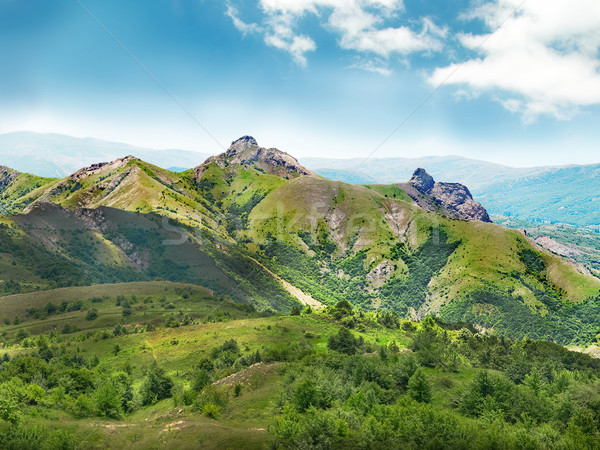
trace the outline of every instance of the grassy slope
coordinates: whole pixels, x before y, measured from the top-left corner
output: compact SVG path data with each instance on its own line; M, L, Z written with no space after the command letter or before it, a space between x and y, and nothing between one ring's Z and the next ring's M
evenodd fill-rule
M193 170L177 174L133 158L110 164L81 178L77 183L71 180L53 181L43 195L29 193L31 197L54 202L69 208L109 206L123 210L164 215L190 227L195 244L171 247L158 245L166 227L153 218L150 225L112 212L111 220L119 226L112 234L84 229L81 241L76 242L67 234L60 235L39 224L26 231L55 249L70 261L79 261L69 249L85 244L92 247L96 260L108 266L136 266L168 279L207 283L211 287L230 285L229 294L239 299L250 299L262 308L289 306L293 301L277 280L252 261L253 257L273 272L323 303L332 303L346 298L368 309L394 303L386 284L400 280L416 289L407 258L398 254L399 247L407 255L418 255L423 244L436 239L436 229L440 229L457 248L430 279L420 279L418 290L426 290L424 299L413 305L417 316L440 311L449 303L482 289L495 289L524 304L535 314L546 316L549 307L541 297L543 293L576 303L596 294L600 288L598 280L578 274L573 267L554 256L543 254L544 265L532 272L521 260L521 252L536 249L519 234L490 224L453 220L423 211L406 200L406 194L397 186L376 185L367 187L355 186L311 176L287 180L265 172L261 167L209 163L200 180L195 180ZM137 226L154 235L154 250L148 251L149 241L131 236ZM142 246L140 252L127 253L118 241L124 237L135 246ZM10 277L12 261L6 255L0 258L0 270ZM147 265L158 257L163 264L158 272ZM285 245L277 250L268 246L274 238ZM23 280L40 275L34 271L21 274ZM380 277L375 269L389 271ZM208 279L202 274L210 266ZM396 309L401 312L406 305L397 305ZM164 266L173 262L171 272Z
M22 210L34 200L40 197L46 191L47 187L56 183L58 179L39 177L35 175L25 173L21 173L8 185L0 190L0 213L7 214L23 211Z
M176 305L175 311L187 308L199 313L192 325L145 332L134 328L130 334L102 339L86 338L87 330L57 337L57 344L76 348L76 353L89 360L97 356L101 364L95 370L111 372L131 369L136 391L140 388L145 369L154 359L167 370L167 374L187 387L200 361L210 355L212 349L231 339L236 339L245 355L271 348L285 348L302 341L309 341L318 356L327 354L327 339L339 331L339 326L328 313L296 316L282 316L259 318L241 311L233 305L218 300L201 288L169 283L137 283L109 288L105 295L122 292L148 297L149 303L141 303L149 308L156 308L157 318L164 319L170 310L161 309L157 296L164 295ZM144 407L120 420L97 417L78 419L64 412L32 406L27 408L30 413L24 423L24 428L39 426L48 430L67 430L80 448L147 448L154 446L173 448L264 448L272 439L271 429L282 412L276 405L280 390L282 363L266 363L243 370L233 381L222 384L218 389L228 397L227 406L216 420L204 416L190 406L174 406L172 398ZM454 371L426 368L425 373L432 387L432 406L437 410L455 413L454 399L459 398L477 373L475 361L462 360ZM415 325L405 324L405 330L383 328L373 322L361 330L352 332L374 346L387 346L394 341L402 350L411 344ZM4 342L9 340L19 328L24 328L33 334L44 332L58 323L67 321L76 326L83 323L83 312L67 313L42 320L29 319L18 326L0 326ZM108 328L124 320L113 313L113 298L97 303L84 302L85 307L94 306L99 309L99 318L92 322L97 329ZM99 287L84 288L69 288L64 296L86 298L98 293ZM11 342L2 353L8 353L13 358L32 350ZM41 303L54 297L39 293L28 297ZM236 378L241 381L242 389L239 398L232 394ZM177 288L194 290L187 300L180 297ZM460 343L455 332L448 332L448 338ZM211 322L209 315L215 313L215 319L222 321ZM0 422L0 432L7 428L7 424ZM374 359L377 355L365 355L361 358ZM545 357L541 352L537 357L543 362ZM221 377L233 372L225 370ZM148 317L144 321L149 322L155 319ZM120 351L113 351L118 343Z
M35 293L13 298L1 311L13 314L35 305L42 306L47 302L62 299L84 299L84 308L96 307L100 317L93 321L85 321L85 311L60 314L43 320L27 319L18 325L0 325L0 331L11 337L18 329L25 329L34 335L58 328L68 322L82 331L62 337L63 342L77 342L78 351L87 358L100 357L100 369L114 370L131 365L134 372L134 388L139 389L144 368L154 360L167 369L169 375L178 379L191 377L198 362L209 355L211 349L230 339L236 339L246 354L269 348L281 348L310 336L310 341L318 353L327 353L327 339L338 331L338 327L316 315L257 318L215 298L203 288L174 283L156 282L152 283L130 283L117 285L68 288L46 293ZM232 385L225 385L223 389L229 392L229 405L218 421L207 418L187 407L174 407L171 399L143 408L124 420L115 420L98 418L78 419L61 412L39 415L28 423L55 429L65 429L74 434L81 448L145 448L157 444L171 448L239 448L263 448L272 437L267 430L274 421L274 402L278 394L279 370L264 369L257 370L244 384L242 397L232 398ZM118 323L131 324L155 322L159 319L161 329L153 332L140 332L101 340L76 338L92 330L109 328ZM410 341L403 334L384 329L370 329L360 334L371 342L386 345L393 340L403 347ZM123 318L119 313L122 308L114 306L113 294L137 295L141 305L148 307L144 312L135 312L133 317ZM161 328L170 311L183 311L194 316L196 324L174 328ZM25 347L13 346L4 351L12 357L29 352ZM165 309L157 299L164 295L177 306L174 310ZM176 291L190 287L193 291L189 299L183 299ZM111 296L99 303L91 303L90 299L98 295ZM116 356L112 350L117 342L122 349ZM151 299L151 303L142 303L143 296Z
M291 246L306 250L306 261L293 268L288 257L282 264L265 259L269 267L292 283L303 284L303 289L327 304L327 298L341 300L348 292L326 287L334 283L329 275L314 277L312 283L306 273L312 259L322 269L338 271L341 260L361 249L366 249L367 255L363 263L364 271L361 279L380 262L391 260L396 270L390 279L407 277L406 264L392 256L393 247L404 242L415 252L438 228L447 234L449 242L455 242L458 246L440 272L434 275L428 286L427 301L420 312L421 316L429 312L439 312L445 304L479 290L491 289L506 293L511 301L522 302L535 314L546 316L549 307L539 298L542 292L577 304L598 293L600 283L598 279L580 274L574 267L554 255L539 253L544 265L532 273L521 259L522 251L537 251L537 247L519 233L491 224L450 219L418 209L401 200L392 199L396 189L377 186L368 189L320 179L298 178L274 190L250 214L250 231L246 234L260 244L270 235ZM327 240L337 245L332 262L327 256L311 250L300 233L308 233L317 243L323 229ZM363 280L361 289L377 292L377 288ZM370 303L376 306L379 302L375 296Z

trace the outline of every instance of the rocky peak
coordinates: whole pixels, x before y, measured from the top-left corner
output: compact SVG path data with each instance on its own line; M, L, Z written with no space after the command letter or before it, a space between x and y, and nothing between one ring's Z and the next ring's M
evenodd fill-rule
M197 179L201 178L207 166L212 163L217 164L220 168L225 168L230 165L241 165L245 167L253 166L265 172L289 179L299 176L313 175L313 173L301 165L295 158L288 154L275 148L268 148L260 147L255 139L251 136L244 136L232 142L232 143L227 151L219 155L208 158L204 163L194 169Z
M8 167L0 165L0 190L11 184L14 179L21 173Z
M408 184L414 191L410 189L406 191L417 204L425 209L435 211L441 209L443 213L451 217L469 220L477 220L485 222L491 222L488 214L484 207L473 199L469 190L466 186L459 183L455 183L435 182L432 176L427 173L425 169L418 168L414 173Z
M432 176L427 173L425 169L421 168L417 168L413 174L412 178L410 179L409 183L416 187L419 191L428 192L434 188L435 182Z
M232 142L229 148L225 154L228 158L236 155L252 147L258 147L257 141L251 136L246 135Z

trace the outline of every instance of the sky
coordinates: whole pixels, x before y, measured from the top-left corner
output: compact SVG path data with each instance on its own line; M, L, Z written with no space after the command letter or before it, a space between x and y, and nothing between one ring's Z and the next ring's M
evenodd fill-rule
M150 148L177 148L220 154L237 137L250 133L262 146L276 147L298 157L362 158L458 155L514 166L600 163L600 3L596 0L457 0L449 1L403 0L169 0L147 2L118 0L0 0L0 133L27 130L118 141Z

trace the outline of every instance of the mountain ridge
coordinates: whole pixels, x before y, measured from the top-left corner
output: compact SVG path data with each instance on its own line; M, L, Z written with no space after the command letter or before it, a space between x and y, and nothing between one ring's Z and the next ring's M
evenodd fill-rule
M542 252L521 233L478 220L465 220L439 210L431 211L419 206L401 184L358 186L328 180L303 169L293 157L275 149L264 149L248 136L233 142L228 152L213 157L194 169L177 174L130 156L88 166L62 179L45 179L21 173L0 189L0 206L12 215L4 217L7 250L23 248L17 267L27 268L28 286L47 286L48 268L28 260L26 248L37 249L40 261L55 257L55 266L65 266L64 280L104 281L103 270L115 281L147 280L156 276L173 281L203 282L218 293L263 308L286 310L305 297L329 306L343 299L368 311L393 310L405 317L422 317L428 314L489 326L490 317L473 312L482 309L494 311L497 332L519 337L529 333L566 342L587 336L589 324L581 323L578 315L593 303L590 299L600 291L600 280L581 273L557 256ZM0 281L15 273L9 257L3 262L0 248ZM437 183L422 176L430 193ZM568 327L560 314L574 314ZM294 296L283 282L303 293ZM201 275L203 265L212 278ZM559 306L567 302L572 305L567 310Z

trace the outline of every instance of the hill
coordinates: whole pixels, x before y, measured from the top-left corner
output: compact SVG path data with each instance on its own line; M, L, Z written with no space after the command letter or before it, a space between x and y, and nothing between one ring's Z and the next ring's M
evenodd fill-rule
M600 224L600 214L595 206L600 196L600 186L598 179L600 172L600 164L549 167L515 168L454 156L436 156L419 158L374 158L365 162L360 159L343 159L305 158L301 160L316 173L329 178L356 184L392 184L408 180L416 167L422 167L436 179L457 181L468 186L476 200L482 203L490 214L507 216L528 221L542 221L597 228Z
M598 412L598 360L547 342L519 341L483 335L467 324L450 324L429 318L419 323L399 320L395 314L376 314L353 310L345 301L319 312L307 309L294 315L262 317L253 310L220 300L201 288L168 283L123 286L122 295L116 290L66 288L67 301L30 304L25 318L0 325L0 445L4 448L34 449L117 448L146 448L157 445L173 448L299 448L320 446L334 448L544 448L550 445L560 448L594 447L600 431Z
M157 277L172 281L199 283L236 301L287 312L298 302L329 305L345 300L368 311L395 311L403 317L420 318L432 313L452 321L466 320L504 335L520 338L526 336L554 340L561 343L594 341L598 319L590 317L597 307L600 281L554 254L546 252L521 233L476 220L485 215L464 215L453 199L472 202L467 187L450 183L434 183L440 190L423 190L419 206L406 185L357 186L320 178L283 151L261 148L252 137L246 136L233 142L229 150L186 172L174 173L131 156L88 166L63 179L40 179L6 170L0 185L1 206L13 215L3 218L2 265L3 288L6 293L81 284L151 280Z

